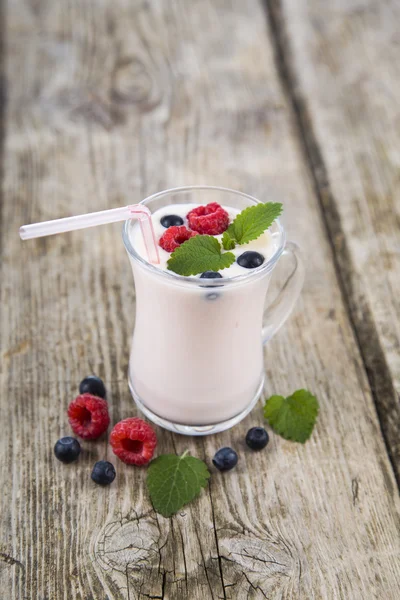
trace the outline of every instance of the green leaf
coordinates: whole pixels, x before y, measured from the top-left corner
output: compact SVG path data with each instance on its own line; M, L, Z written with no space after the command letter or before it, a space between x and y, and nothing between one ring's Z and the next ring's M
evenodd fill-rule
M152 461L148 469L147 480L147 484L151 500L156 511L165 517L169 517L196 497L207 484L210 474L205 463L197 458L189 456L185 453L181 456L170 454L162 455Z
M208 270L219 271L230 266L235 260L234 254L229 252L225 253L221 253L221 245L219 241L212 236L206 235L199 235L191 238L175 249L167 263L168 269L180 275L187 276L198 274Z
M227 235L241 245L256 239L271 226L273 222L281 213L283 207L281 203L270 203L257 204L244 209L241 213L237 215L233 222L227 229Z
M230 235L228 230L227 230L223 233L222 242L223 248L226 250L230 250L234 249L236 245L235 241Z
M282 396L274 395L267 400L264 409L264 416L268 421L273 430L285 439L294 441L304 443L309 439L313 430L319 410L319 405L317 400L311 393L303 389L299 389L290 396L286 398Z

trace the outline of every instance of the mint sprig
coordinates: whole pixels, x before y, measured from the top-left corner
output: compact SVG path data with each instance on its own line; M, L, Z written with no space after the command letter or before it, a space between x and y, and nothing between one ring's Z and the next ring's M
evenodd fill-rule
M227 229L223 234L222 241L223 248L226 250L230 250L234 249L236 244L234 239L231 236L228 231Z
M195 275L210 270L215 271L219 271L229 267L235 260L234 254L230 252L222 253L221 243L213 236L205 235L199 235L191 238L175 249L167 263L168 269L180 275L186 276Z
M191 238L174 250L167 263L168 269L182 276L191 276L207 271L220 271L227 268L235 262L236 256L228 250L234 249L237 244L242 245L258 238L266 230L270 227L273 222L282 212L282 203L265 203L251 206L243 210L234 220L222 236L222 247L220 243L215 237L208 235L199 235ZM228 251L223 253L222 248Z
M266 203L261 203L248 207L238 214L232 223L224 233L222 240L224 249L229 250L233 249L236 244L242 245L257 239L265 231L271 226L273 222L282 212L283 207L281 203L275 203L270 202Z
M319 405L317 399L311 393L304 389L300 389L287 398L277 395L271 396L266 402L264 409L264 415L275 432L285 439L297 442L304 443L309 439L313 430L319 410Z
M151 500L155 510L165 517L169 517L189 502L194 499L207 484L210 474L205 463L199 459L189 456L186 451L183 455L179 456L172 454L168 454L162 455L152 461L148 469L147 478L147 484Z

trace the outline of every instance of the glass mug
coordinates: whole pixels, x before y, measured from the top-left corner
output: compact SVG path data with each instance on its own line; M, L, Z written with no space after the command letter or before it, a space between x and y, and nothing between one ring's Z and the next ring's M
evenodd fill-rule
M304 278L304 268L296 244L286 241L284 230L279 220L275 221L270 229L274 244L274 254L260 266L234 278L206 279L180 276L174 273L158 269L138 255L131 243L131 231L137 222L128 220L123 226L123 239L132 267L136 291L136 318L129 364L129 387L139 409L153 422L171 431L188 435L205 435L228 429L243 419L252 409L261 395L264 383L263 346L279 329L291 312L301 290ZM214 202L240 210L258 203L256 199L243 193L223 188L203 186L168 189L142 201L152 212L172 204L191 203L199 205ZM279 259L284 256L293 260L293 270L273 303L265 309L265 299L272 273Z

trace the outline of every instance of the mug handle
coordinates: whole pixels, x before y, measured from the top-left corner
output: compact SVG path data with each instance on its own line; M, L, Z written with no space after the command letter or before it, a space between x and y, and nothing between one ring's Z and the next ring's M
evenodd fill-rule
M288 241L286 244L281 257L290 257L294 265L292 270L274 301L264 309L264 320L262 332L262 342L264 346L281 327L289 316L293 309L304 283L305 270L299 247L293 242Z

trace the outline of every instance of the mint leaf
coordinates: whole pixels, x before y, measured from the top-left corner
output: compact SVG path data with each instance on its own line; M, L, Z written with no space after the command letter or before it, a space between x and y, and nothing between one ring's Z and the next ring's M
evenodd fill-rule
M230 235L228 230L227 230L223 233L222 242L223 248L226 250L230 250L234 249L236 245L235 241Z
M303 389L299 389L290 396L286 398L282 396L274 395L267 400L264 409L264 416L268 421L273 430L285 439L294 441L304 443L309 439L313 430L319 410L319 405L317 400L311 393Z
M270 203L258 204L248 207L238 214L227 230L227 235L241 245L256 239L271 226L273 222L281 213L283 207L281 203ZM226 248L225 243L223 248Z
M221 246L219 241L212 236L206 235L199 235L191 238L175 249L167 263L168 269L180 275L186 276L195 275L209 270L214 271L219 271L230 266L235 261L235 257L233 253L221 253Z
M195 457L187 456L186 452L181 456L170 454L162 455L152 461L148 469L147 480L147 484L153 506L156 511L166 517L168 517L175 513L182 507L195 498L207 484L210 474L205 463Z

